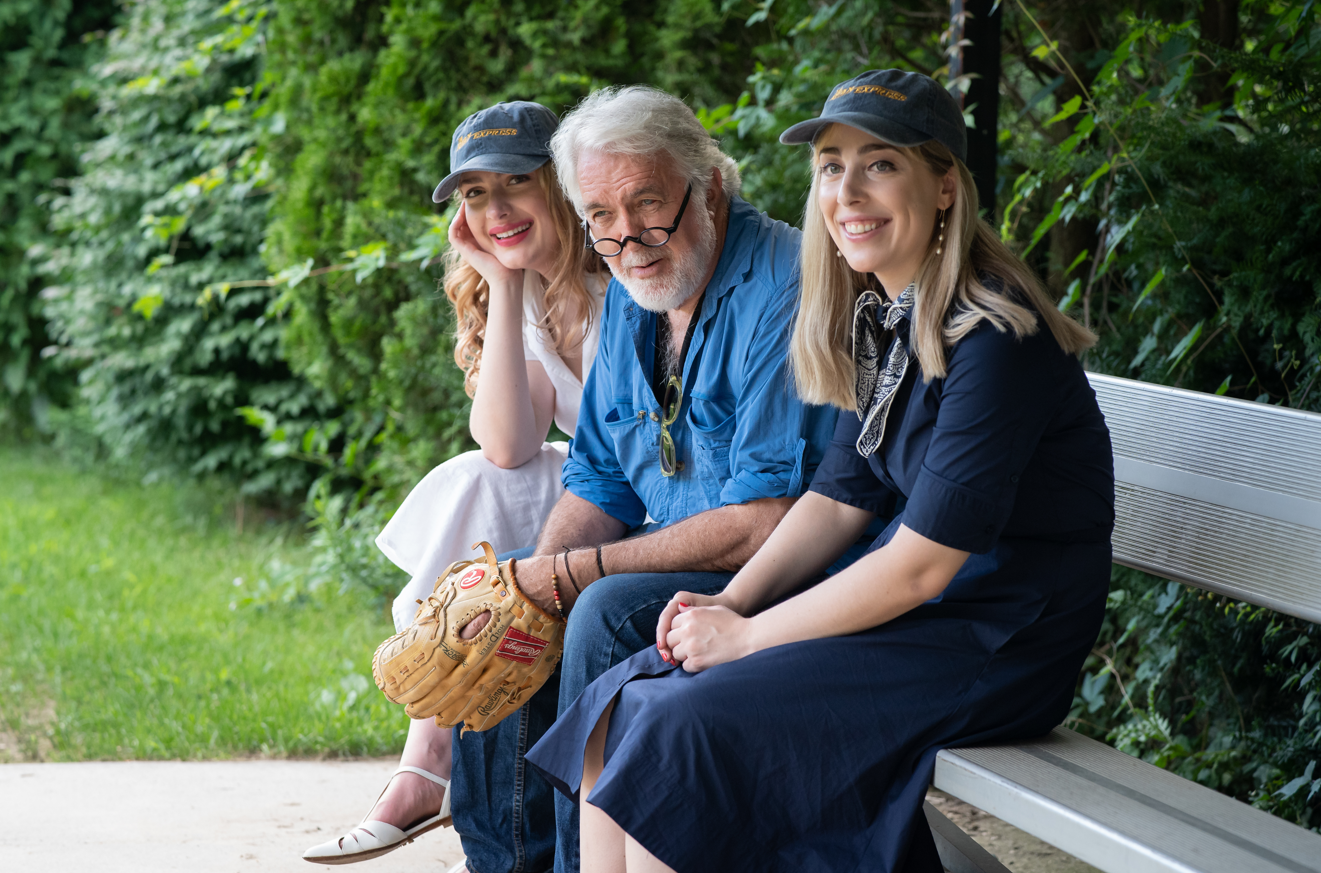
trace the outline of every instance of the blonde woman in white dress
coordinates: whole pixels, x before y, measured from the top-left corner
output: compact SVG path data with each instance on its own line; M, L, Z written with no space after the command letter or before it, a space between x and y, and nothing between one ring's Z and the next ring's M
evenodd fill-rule
M485 539L503 552L530 545L563 490L559 475L567 453L566 442L546 442L552 420L564 433L573 434L584 383L596 352L606 278L595 255L585 247L580 223L559 189L547 144L559 121L551 111L533 102L501 103L468 117L453 134L449 173L432 196L437 203L454 196L460 204L450 228L443 287L456 312L455 362L464 370L466 391L473 399L469 430L481 449L457 456L433 469L410 493L375 542L411 578L391 608L397 631L411 624L419 601L431 593L436 579L451 562L469 557L472 543ZM381 856L431 829L450 824L449 789L452 732L426 719L411 721L400 766L362 823L345 835L307 850L304 859L320 864L346 864Z

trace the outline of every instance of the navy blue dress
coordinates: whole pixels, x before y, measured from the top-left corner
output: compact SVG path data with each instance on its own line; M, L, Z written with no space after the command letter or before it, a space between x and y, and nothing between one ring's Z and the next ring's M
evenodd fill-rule
M1067 715L1077 674L1098 633L1109 583L1114 493L1109 433L1080 363L1061 350L1047 329L1020 341L984 322L949 350L947 377L925 382L915 359L894 400L881 449L865 459L854 448L860 426L855 414L844 411L810 490L894 519L873 548L888 542L901 523L935 542L973 553L942 595L885 624L854 635L786 644L693 675L671 667L649 648L602 675L525 757L563 792L577 796L586 738L611 700L619 696L607 736L604 772L588 799L675 871L908 871L940 868L920 808L940 748L1021 740L1046 733Z

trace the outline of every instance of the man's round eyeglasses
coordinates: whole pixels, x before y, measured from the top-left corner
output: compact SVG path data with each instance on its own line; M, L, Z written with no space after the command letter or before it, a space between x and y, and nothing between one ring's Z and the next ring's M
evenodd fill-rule
M585 240L585 247L591 249L603 257L615 257L621 254L630 241L649 247L664 246L678 229L691 195L692 187L690 182L673 223L669 228L653 227L646 228L637 236L627 236L620 240L606 238L593 240L586 217L582 220Z

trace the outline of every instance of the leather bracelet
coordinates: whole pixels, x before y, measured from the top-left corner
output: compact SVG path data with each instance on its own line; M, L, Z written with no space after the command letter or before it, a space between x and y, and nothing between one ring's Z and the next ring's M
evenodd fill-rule
M551 580L553 596L557 612L562 620L567 620L562 605L559 587L559 578L555 571L555 555L552 553L552 567Z
M581 589L573 575L569 559L569 555L571 551L570 547L564 546L564 555L566 566L566 571L570 581L577 595L581 595Z
M600 578L604 578L607 575L604 569L602 561L602 547L599 543L595 548L595 554L598 571L600 574Z

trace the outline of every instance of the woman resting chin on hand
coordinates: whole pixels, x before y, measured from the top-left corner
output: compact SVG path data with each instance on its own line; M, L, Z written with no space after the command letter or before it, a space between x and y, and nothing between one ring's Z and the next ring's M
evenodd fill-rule
M500 103L468 117L453 134L449 173L432 197L439 204L453 197L458 205L450 227L444 286L456 314L455 361L465 371L465 387L473 400L469 429L482 450L461 454L434 468L411 492L376 540L383 553L412 577L392 606L397 631L411 624L418 608L450 563L470 558L472 543L487 539L506 551L531 544L563 490L559 477L568 443L546 443L552 419L565 434L574 432L583 385L596 353L605 278L598 257L585 247L581 225L561 191L549 155L549 140L559 121L551 111L533 102ZM448 826L452 731L425 719L411 721L400 766L363 822L346 835L307 850L303 857L316 863L343 864L379 857L434 827ZM474 636L485 622L479 618L464 631Z
M721 595L678 594L660 616L656 647L616 666L588 688L526 757L567 794L580 798L583 873L626 870L897 871L942 870L921 807L938 751L946 746L1003 742L1045 734L1066 716L1079 670L1100 627L1108 587L1114 497L1109 434L1077 355L1095 338L1057 310L1032 273L977 216L976 190L964 162L966 135L960 109L943 87L925 76L890 70L868 72L835 87L822 117L792 127L780 137L785 143L812 143L813 178L801 248L801 300L790 346L794 377L803 399L840 408L836 434L805 494ZM866 555L832 576L823 575L878 515L891 521Z

